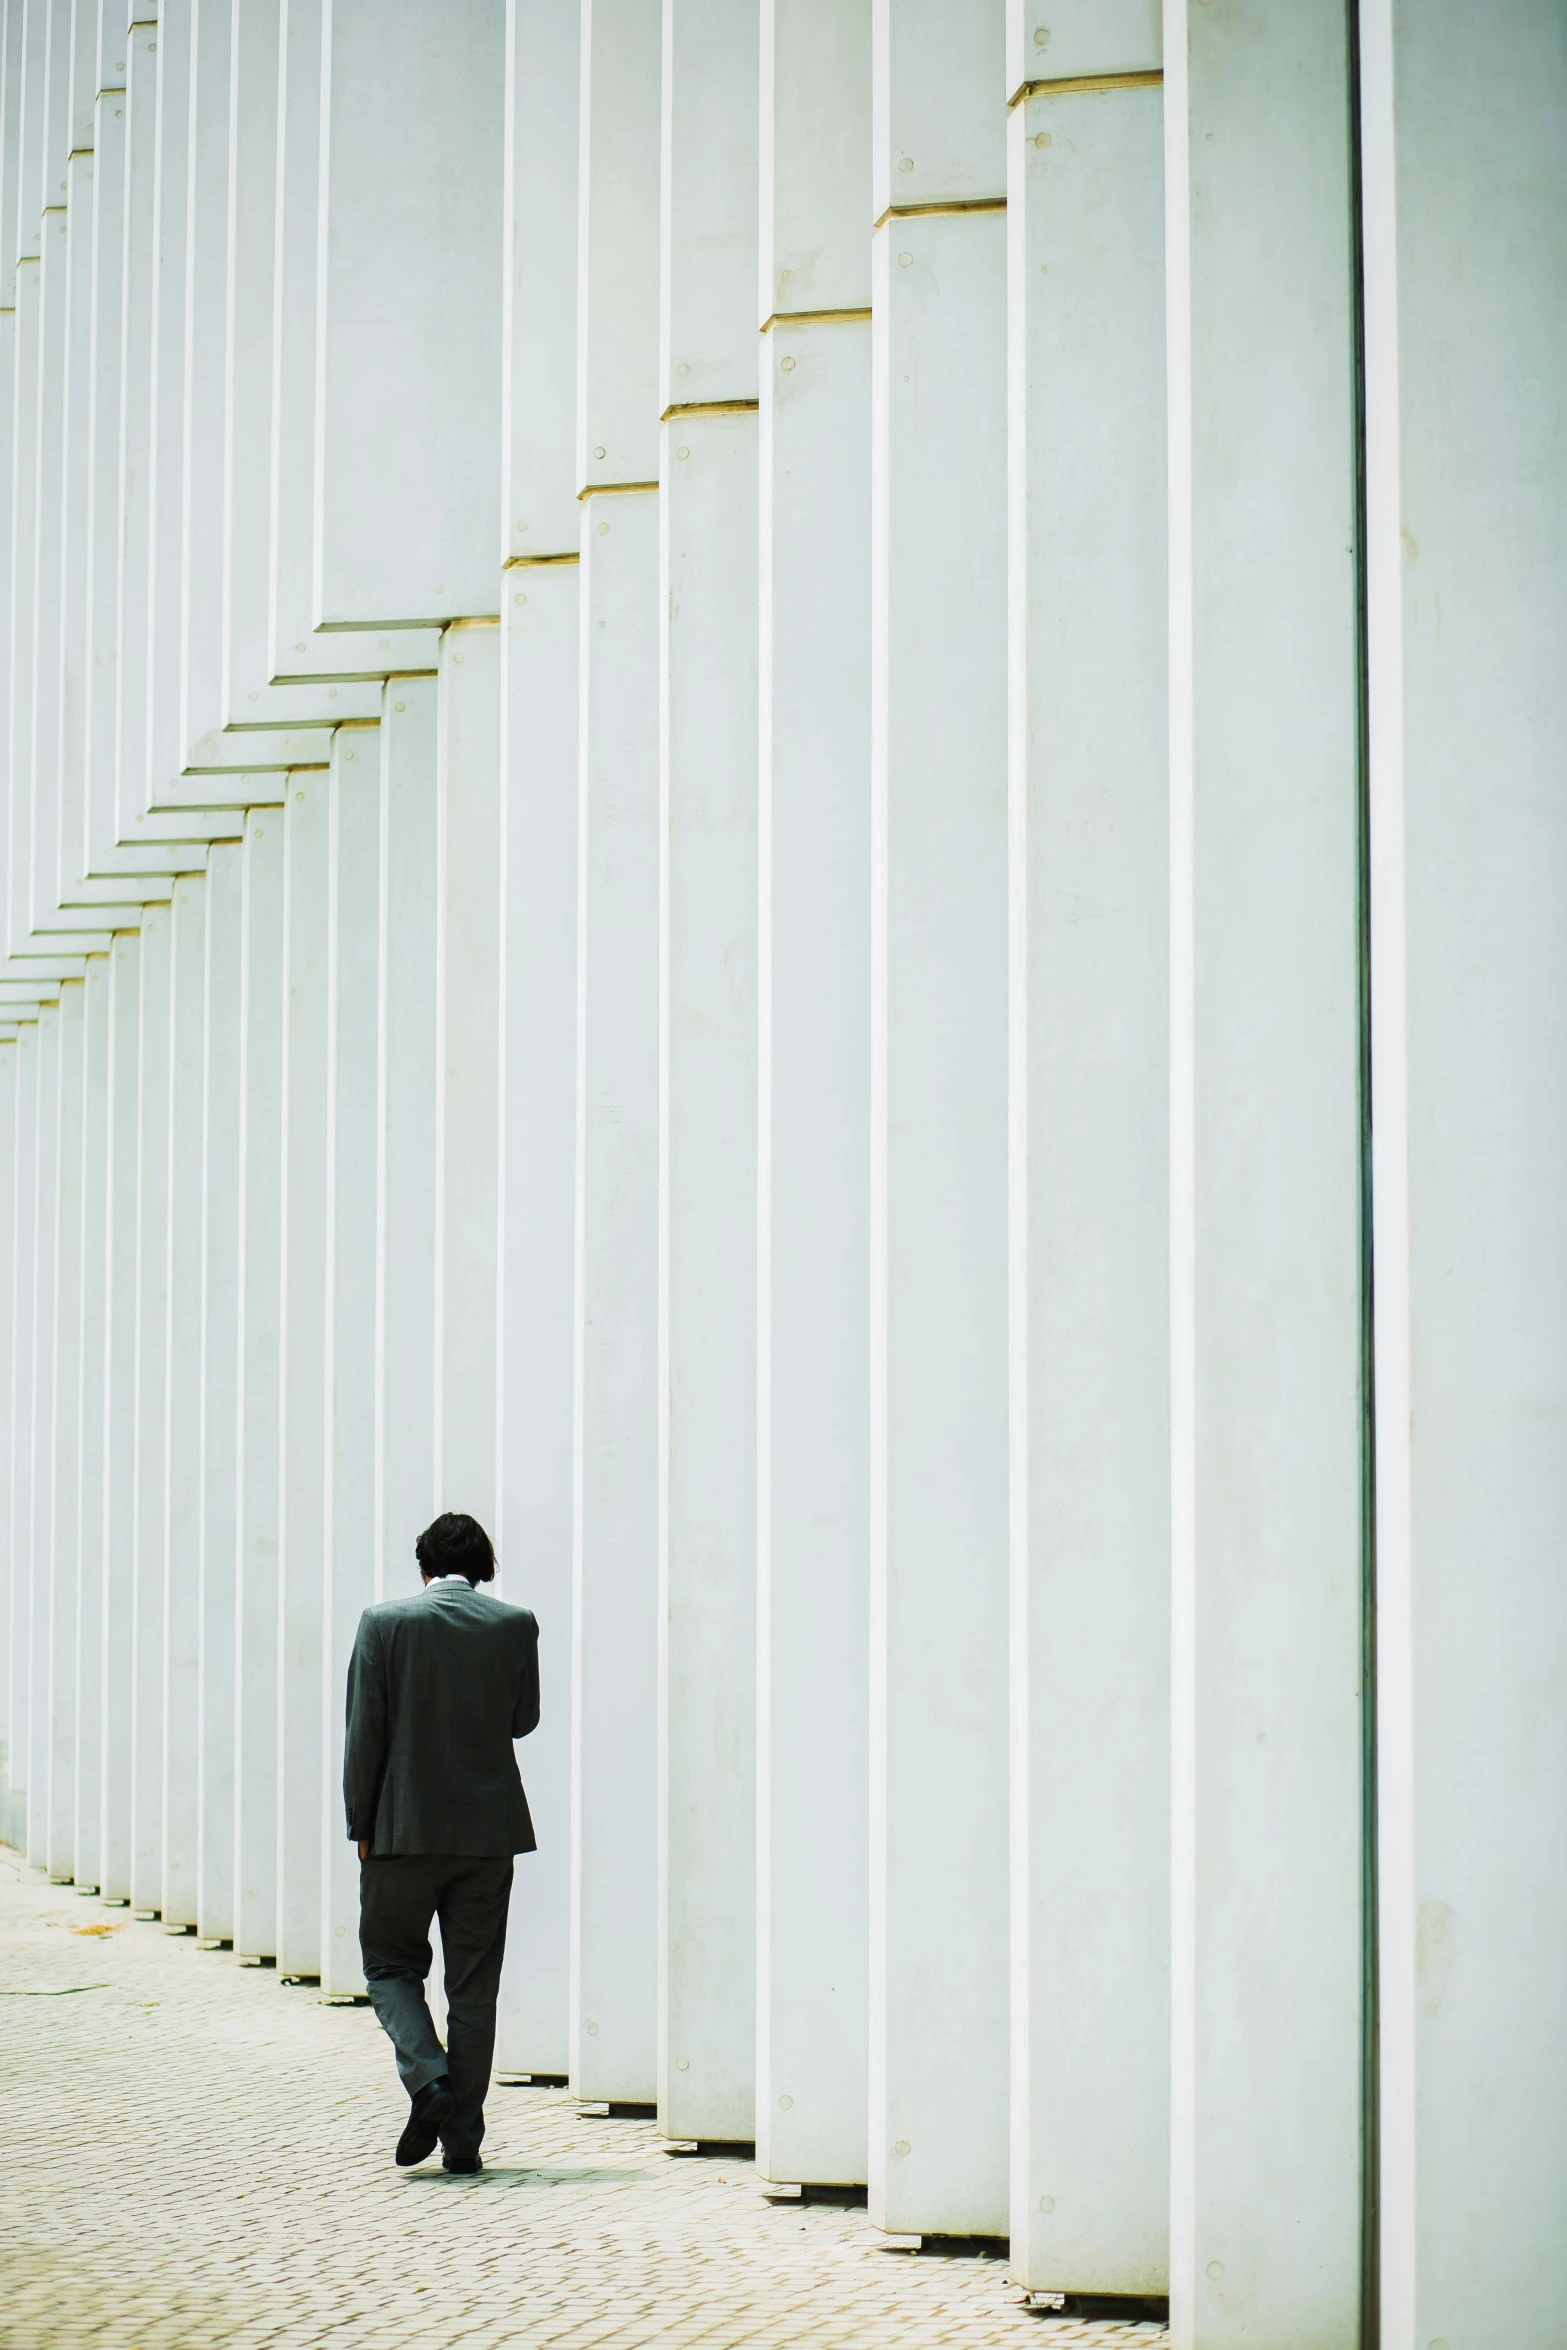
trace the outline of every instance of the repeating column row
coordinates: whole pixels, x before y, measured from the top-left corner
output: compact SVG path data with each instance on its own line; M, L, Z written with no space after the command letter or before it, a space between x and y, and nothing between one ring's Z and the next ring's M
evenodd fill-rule
M5 1533L2 1830L51 1874L353 1997L357 1884L337 1805L343 1666L360 1609L412 1582L412 1538L438 1507L474 1510L543 1631L544 1721L523 1755L542 1850L519 1872L498 2061L656 2112L672 2139L754 2142L769 2180L862 2184L885 2230L1004 2237L1025 2287L1167 2299L1180 2343L1342 2345L1486 2339L1551 2350L1567 2170L1559 2008L1562 1346L1560 692L1563 49L1548 0L1505 0L1478 34L1447 7L1124 0L333 0L9 0L0 17L0 368L5 816L0 828L0 1523Z

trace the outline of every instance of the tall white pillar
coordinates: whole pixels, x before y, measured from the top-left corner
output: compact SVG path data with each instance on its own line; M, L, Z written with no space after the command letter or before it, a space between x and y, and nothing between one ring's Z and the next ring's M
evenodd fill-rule
M322 1649L319 1682L323 1726L319 1802L321 1944L317 1970L327 1993L359 1993L363 1988L357 1941L358 1875L354 1848L346 1841L341 1791L344 1714L343 1675L361 1610L375 1599L377 1509L375 1439L377 1108L381 795L380 744L375 729L339 729L330 774L328 948L325 1018L327 1037L326 1198Z
M1056 11L1042 10L1050 41L1008 61L1007 87L1025 87L1008 120L1010 983L1010 1293L1012 1304L1012 2264L1020 2282L1039 2289L1160 2295L1166 2291L1168 2184L1169 1891L1168 966L1163 148L1157 26L1099 18L1069 48Z
M14 1843L10 1789L14 1704L10 1659L13 1652L12 1607L18 1586L10 1509L13 1473L12 1446L15 1351L14 1303L20 1233L17 1170L20 1050L20 1026L8 1020L0 1025L0 1424L6 1432L0 1438L0 1527L5 1537L0 1563L0 1623L5 1632L7 1667L0 1675L0 1839Z
M11 769L11 788L30 802L24 825L27 844L26 883L13 899L18 920L30 926L56 912L60 698L62 521L64 505L63 440L66 400L66 325L69 308L68 218L62 191L43 216L40 242L38 434L31 460L36 505L32 572L26 588L33 606L30 681L12 683L29 711L23 767Z
M1004 111L999 0L952 0L935 10L879 0L875 13L871 1143L871 2020L869 2179L872 2219L891 2230L1003 2233L1007 2224L1006 783Z
M59 1001L40 1006L38 1032L34 1247L36 1252L33 1305L30 1509L27 1540L28 1624L27 1856L33 1866L46 1867L49 1838L50 1662L56 1492L54 1470L57 1259L60 1048Z
M202 1760L197 1799L197 1923L204 1937L232 1940L235 1933L235 1808L237 1621L239 1512L238 1454L242 1159L240 1148L243 1050L245 845L226 841L210 851L207 877L203 974L199 1543L199 1696L197 1733Z
M192 167L209 144L215 125L195 119L195 98L212 94L215 77L198 69L198 47L208 53L226 39L228 10L217 0L178 0L160 11L156 43L158 131L153 195L149 415L149 554L146 590L145 772L148 802L179 773L184 761L180 719L182 597L187 459L186 425L192 391L200 388L203 342L214 324L210 290L192 278L192 265L216 224L192 205ZM192 308L187 297L203 293L208 297ZM227 134L226 110L219 135Z
M200 1602L203 1373L202 1263L205 1003L207 881L200 873L178 878L170 910L169 1248L166 1392L166 1465L164 1554L161 1908L166 1925L199 1924L198 1828L202 1771Z
M658 503L657 498L660 11L657 0L585 0L583 11L576 477L583 489L579 733L577 1182L574 1424L571 2080L581 2097L652 2100L657 2080L658 1290Z
M230 547L236 600L244 583L245 552L264 537L267 546L266 645L259 676L278 678L278 695L379 671L435 670L437 631L347 628L315 634L316 391L320 340L323 22L318 0L243 0L238 38L243 80L235 124L232 277L235 294L229 413ZM247 602L230 604L230 688L272 698L241 654L252 624ZM373 137L379 119L388 156L398 150L398 132L375 110L375 74L360 61L351 79L368 108L359 118L358 137ZM267 129L269 94L254 55L267 45L269 7L277 30L275 125ZM375 270L374 222L355 212L351 159L346 177L348 224ZM393 15L362 10L343 19L350 34L374 41L376 28L394 28ZM368 328L371 348L386 328L385 304ZM242 462L246 450L269 453L261 464ZM429 360L436 344L425 334L420 357ZM366 211L376 216L380 199L370 191ZM374 700L354 714L373 715Z
M755 1794L756 1483L757 334L754 314L757 248L758 21L712 0L665 0L660 389L660 2126L672 2137L750 2140L755 2136Z
M1165 12L1170 443L1172 1600L1172 2013L1171 2330L1182 2347L1284 2341L1305 2350L1356 2340L1361 2289L1362 1417L1358 698L1350 109L1346 12L1328 0L1282 11L1247 0Z
M16 263L14 327L15 391L12 415L7 722L7 775L16 781L8 791L4 822L6 865L0 892L0 921L5 945L25 932L31 849L31 723L36 604L34 578L38 509L37 461L40 310L39 262L36 255L22 254Z
M252 811L245 837L241 944L238 1301L237 1358L234 1748L234 1945L246 1957L276 1956L279 1576L279 1381L281 1298L284 822L281 809Z
M520 1758L541 1845L516 1882L498 2016L497 2065L509 2070L563 2076L569 2064L572 1395L576 1108L577 731L580 512L575 495L575 355L579 38L574 13L543 0L513 0L508 12L507 228L510 241L503 342L501 669L501 1236L499 1490L496 1533L503 1596L532 1607L541 1624L541 1717Z
M1567 1264L1558 1168L1567 1136L1567 895L1563 883L1562 674L1557 656L1567 599L1560 517L1567 469L1557 395L1567 343L1561 257L1567 64L1558 10L1529 0L1489 13L1471 43L1456 10L1367 0L1360 10L1365 266L1377 1547L1381 2343L1389 2350L1486 2341L1543 2350L1561 2333L1567 2086L1559 1956L1567 1913L1564 1716L1567 1614L1559 1566L1567 1501L1561 1433L1567 1393ZM1454 191L1474 190L1454 235Z
M868 1257L870 802L870 0L780 0L764 23L759 311L766 327L760 386L757 2169L781 2181L857 2181L866 2178L868 1883Z
M164 1593L167 1569L167 1495L168 1315L170 1250L169 1181L171 996L171 925L168 905L148 906L141 931L137 1273L137 1318L134 1377L134 1595L132 1629L133 1730L131 1895L134 1908L154 1911L160 1906L163 1874Z
M277 1918L274 1948L280 1972L320 1972L322 1775L324 1755L323 1687L326 1386L327 1154L330 774L324 770L292 773L283 816L283 1032L277 1432L278 1538L277 1595ZM334 760L360 736L331 736Z
M72 1873L79 1885L97 1886L101 1862L102 1740L101 1702L104 1612L105 1348L107 1328L109 1126L110 957L104 954L87 959L84 1035L82 1308L78 1406L79 1426L78 1573L75 1710L75 1811Z
M254 49L235 48L234 31L245 19L232 0L190 0L192 25L188 151L188 206L183 363L184 389L176 690L172 698L170 745L176 762L182 764L193 743L224 720L223 665L227 373L230 338L229 266L234 223L229 199L233 121L245 94L240 68L253 69Z
M313 616L316 626L434 623L495 612L494 544L500 473L500 320L505 0L465 0L464 7L433 12L417 0L336 0L322 22L321 229Z
M576 1276L572 2008L571 2077L579 2096L651 2100L656 2085L657 1261L657 638L658 514L654 493L593 499L584 519L578 950L578 1144Z
M58 1087L56 1161L55 1319L52 1421L52 1553L49 1598L47 1697L49 1716L44 1864L53 1880L69 1881L75 1874L77 1648L80 1562L81 1430L84 1230L84 1147L86 982L73 980L62 987L58 1015Z
M82 805L75 869L85 877L114 838L121 434L121 373L125 215L127 180L127 63L117 56L116 88L106 90L98 103L94 134L91 330L82 670Z
M133 1723L132 1691L135 1549L135 1444L140 936L117 932L109 959L105 1310L103 1361L102 1600L101 1632L99 1857L96 1874L103 1898L127 1903L131 1894Z
M29 1687L28 1674L31 1591L30 1539L33 1316L36 1267L35 1233L38 1036L36 1020L23 1020L17 1036L11 1200L12 1218L6 1237L10 1255L9 1406L6 1435L8 1470L6 1700L7 1785L3 1828L6 1841L25 1848L27 1833Z
M119 356L118 510L111 544L115 555L115 627L112 801L105 830L109 842L134 837L137 816L151 803L146 766L149 623L147 587L151 558L150 479L153 423L152 408L159 24L133 23L126 34L125 143ZM100 266L112 267L112 257L100 249Z
M67 169L67 281L62 433L62 494L60 532L60 634L56 687L58 696L57 757L49 870L40 874L40 898L70 904L84 868L82 853L85 831L85 720L90 688L85 666L86 643L95 311L94 245L96 157L90 152L72 154ZM94 127L89 119L85 137L91 142Z
M229 126L226 278L229 296L224 378L222 619L220 701L224 718L241 719L262 708L272 670L268 624L273 475L272 428L280 288L277 281L280 159L281 63L287 0L238 0L231 28L232 113ZM308 402L300 400L290 425L309 438Z
M498 1488L497 1435L500 1066L500 873L496 852L500 759L500 632L495 625L450 628L443 637L438 719L436 889L437 963L436 1482L439 1508L467 1512L491 1527Z
M397 1597L416 1588L414 1540L435 1513L436 1323L435 1317L437 989L435 870L437 857L437 686L433 679L392 677L385 687L380 741L382 820L380 833L376 1219L377 1235L375 1373L377 1519L374 1597ZM335 1658L336 1689L341 1703L347 1657Z

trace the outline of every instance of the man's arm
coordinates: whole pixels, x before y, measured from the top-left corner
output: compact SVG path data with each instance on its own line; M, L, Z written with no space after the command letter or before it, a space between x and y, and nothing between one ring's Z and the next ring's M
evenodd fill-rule
M538 1629L536 1620L530 1614L524 1646L524 1654L511 1727L511 1737L516 1740L528 1735L539 1724L540 1700L538 1662Z
M385 1662L378 1627L372 1611L366 1610L361 1617L348 1670L343 1782L348 1839L358 1845L361 1859L366 1856L375 1831L375 1817L386 1761L387 1712Z

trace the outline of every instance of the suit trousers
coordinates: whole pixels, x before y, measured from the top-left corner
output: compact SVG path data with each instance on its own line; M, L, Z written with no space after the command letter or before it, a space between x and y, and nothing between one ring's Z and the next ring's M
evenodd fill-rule
M456 2107L441 2136L447 2154L477 2155L484 2135L484 2101L489 2086L513 1871L513 1859L442 1854L371 1855L361 1863L361 1952L367 1989L378 2020L393 2043L399 2074L410 2096L444 2074L450 2077ZM432 1915L440 1921L448 2015L447 2046L443 2051L423 1991L434 1958L428 1937Z

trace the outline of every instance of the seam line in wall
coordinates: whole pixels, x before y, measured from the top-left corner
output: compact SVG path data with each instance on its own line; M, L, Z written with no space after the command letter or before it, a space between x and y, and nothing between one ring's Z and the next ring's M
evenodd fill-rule
M889 206L873 223L873 232L891 220L927 216L1006 211L1007 205L1006 196L984 198L936 200Z
M759 409L759 399L736 399L723 401L680 403L671 404L661 414L659 422L663 423L675 418L691 416L756 413Z
M1068 76L1057 79L1032 79L1021 84L1007 102L1008 112L1035 96L1114 90L1162 87L1164 79L1162 68L1091 75Z
M580 563L580 551L573 550L568 552L520 555L507 558L503 564L503 571L523 567L545 567L553 565L575 565Z
M861 308L846 308L773 312L763 323L759 331L764 335L780 324L867 321L872 317L872 309L868 306Z
M577 493L579 503L593 496L601 495L630 494L657 490L660 486L657 480L634 482L589 484Z

